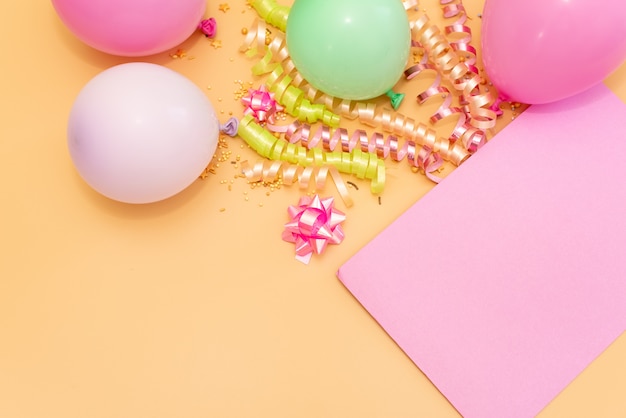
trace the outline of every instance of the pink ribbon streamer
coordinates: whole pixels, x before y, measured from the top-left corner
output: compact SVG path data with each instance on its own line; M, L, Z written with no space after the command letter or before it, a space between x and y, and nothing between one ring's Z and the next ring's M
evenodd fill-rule
M307 265L313 254L321 254L329 244L340 244L344 238L344 234L341 224L345 219L345 214L334 208L334 198L330 197L321 199L317 194L313 197L307 196L301 197L298 206L289 206L288 211L290 221L285 226L282 236L283 240L295 244L296 259Z

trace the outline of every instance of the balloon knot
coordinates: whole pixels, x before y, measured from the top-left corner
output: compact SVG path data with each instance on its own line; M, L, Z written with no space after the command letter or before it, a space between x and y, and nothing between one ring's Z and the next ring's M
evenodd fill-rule
M397 110L401 104L405 96L403 93L397 93L392 90L389 90L386 94L390 99L391 104L395 111L396 110Z
M226 135L233 137L237 135L239 123L238 119L234 117L230 117L224 125L220 124L220 132L221 132Z

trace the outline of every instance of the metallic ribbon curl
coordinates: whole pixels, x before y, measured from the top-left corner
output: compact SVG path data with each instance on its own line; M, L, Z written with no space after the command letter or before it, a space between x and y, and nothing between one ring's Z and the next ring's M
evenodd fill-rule
M449 38L455 38L449 42L454 50L462 53L461 57L472 73L479 74L478 68L476 67L477 55L476 49L471 45L472 37L472 32L470 27L465 24L467 20L467 13L463 5L461 0L439 0L443 10L443 14L446 19L458 17L453 23L444 27L444 31Z
M284 241L294 243L296 248L296 259L308 265L313 254L321 254L329 244L340 244L345 237L341 224L346 218L345 214L334 208L334 201L332 197L321 199L317 194L313 197L305 196L301 197L297 206L289 206L288 211L290 221L285 224L285 229L282 235Z
M282 34L276 34L271 42L265 42L267 34L264 21L256 21L248 32L246 39L239 50L249 56L263 55L262 59L253 67L253 73L258 76L269 74L266 82L269 90L275 94L278 101L286 108L286 112L300 120L312 123L320 120L325 124L336 128L339 124L339 115L352 120L357 119L362 123L371 127L382 127L383 131L400 136L412 141L417 145L426 146L438 153L447 161L459 165L469 157L471 150L475 149L474 143L482 144L484 138L466 124L457 129L457 136L468 140L457 142L439 137L435 131L426 125L406 116L399 112L392 112L388 109L379 109L373 102L360 102L336 98L321 92L308 84L297 71L289 56ZM305 96L316 102L324 104L312 104Z
M276 35L273 41L266 45L266 27L264 21L257 21L248 34L245 42L239 50L249 56L264 54L263 58L252 67L253 74L261 76L270 73L274 75L266 83L269 89L275 96L277 101L285 108L285 112L300 120L313 123L319 120L326 124L334 126L339 126L340 117L322 104L314 104L306 98L303 91L292 85L292 78L286 74L280 62L286 61L291 71L295 71L295 66L290 59L282 36Z
M467 110L470 126L483 131L495 127L496 117L495 112L489 108L493 100L489 92L484 93L480 92L480 77L471 71L465 62L460 60L455 50L441 33L438 27L430 22L429 17L425 14L411 23L413 40L423 46L429 54L430 58L440 72L450 81L456 90L462 91L462 104L467 103ZM469 144L471 149L476 149L481 146L483 142L475 142L480 139L480 135L474 135L474 144Z
M354 175L358 178L371 180L371 193L378 194L384 189L385 177L385 164L375 154L362 152L358 147L350 152L326 152L317 148L309 150L305 147L290 143L283 139L277 137L256 123L251 115L246 115L240 120L238 135L261 156L273 160L285 161L305 167L316 166L332 166L337 168L340 172Z
M311 126L305 123L295 122L286 127L277 127L268 125L268 129L280 132L284 132L286 140L293 144L299 143L309 150L321 147L325 151L330 152L338 150L350 153L357 149L367 153L373 153L380 158L384 159L389 157L393 160L398 162L406 158L410 165L423 172L432 181L438 184L441 179L434 174L443 165L443 160L440 155L427 146L419 146L412 141L405 141L401 144L397 137L389 134L386 138L381 132L375 132L370 137L366 131L357 128L351 135L343 128L332 130L328 125L323 125L314 132Z
M258 161L254 165L250 165L247 161L243 161L241 165L243 174L250 183L263 182L274 182L280 179L284 185L290 186L299 182L300 189L309 190L312 183L314 191L319 191L324 189L329 176L333 181L346 207L352 207L353 201L349 194L347 186L336 167L330 166L314 166L304 167L283 161Z
M320 119L324 124L336 127L340 124L338 114L349 119L357 119L362 123L371 127L382 127L383 131L403 137L420 146L425 146L440 154L445 160L459 166L471 154L460 144L455 144L448 139L437 137L437 133L426 125L406 116L399 112L393 112L388 109L379 109L373 102L361 102L339 99L318 92L311 87L308 92L325 104L312 104L307 100L303 98L304 94L296 85L305 82L297 73L293 64L289 58L282 40L277 36L269 45L263 59L252 68L255 75L263 75L269 73L266 81L269 91L274 92L279 102L285 106L287 112L301 121L313 123ZM249 38L247 42L253 42L255 38ZM265 33L257 28L256 33ZM275 56L279 62L273 62ZM250 51L247 47L241 49Z
M418 6L418 0L403 0L402 3L406 11L410 9Z
M448 139L450 143L454 143L459 140L468 152L473 153L486 142L486 136L484 132L470 125L468 119L466 112L462 109L452 105L453 96L447 87L441 85L441 75L437 70L434 65L428 63L428 55L425 51L421 61L405 70L404 75L408 81L427 71L434 71L436 75L432 84L423 91L418 93L416 99L419 104L423 104L430 99L438 96L443 98L443 101L437 110L430 118L430 123L435 124L443 119L453 116L458 116L457 122L453 130Z

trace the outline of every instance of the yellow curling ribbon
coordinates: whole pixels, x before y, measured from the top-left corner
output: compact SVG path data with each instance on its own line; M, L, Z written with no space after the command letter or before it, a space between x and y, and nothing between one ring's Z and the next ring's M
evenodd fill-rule
M274 93L278 102L285 107L287 112L301 121L312 123L318 120L333 127L337 127L340 120L339 115L351 119L358 119L361 123L373 127L382 126L383 130L413 141L420 146L427 146L441 155L444 160L459 165L486 141L486 136L482 130L492 127L495 123L495 112L482 106L487 106L491 100L489 94L476 94L479 78L474 77L465 82L468 67L462 64L448 43L435 26L427 26L428 16L423 16L419 21L411 23L413 35L422 33L421 42L435 37L438 41L434 46L430 43L430 54L437 54L439 65L435 67L435 71L447 71L447 78L454 80L455 88L463 90L462 100L466 96L472 100L466 103L466 113L470 115L469 121L458 127L450 138L438 138L434 130L398 112L392 112L387 109L378 110L376 104L369 102L357 102L333 97L321 92L308 84L297 71L289 56L282 33L276 33L271 42L266 42L267 34L264 20L255 22L240 50L251 57L263 53L262 59L253 67L253 73L258 76L269 74L267 82L268 90ZM321 109L319 102L326 108L326 113ZM413 2L406 2L407 7L412 7ZM271 9L271 4L263 7Z
M319 120L332 127L338 127L340 120L339 115L362 123L371 127L382 127L383 131L394 134L412 141L418 146L427 146L441 155L443 159L458 166L471 155L463 143L456 143L449 139L438 137L436 132L426 125L406 116L399 112L393 112L389 109L379 110L374 102L359 102L336 98L320 92L309 85L297 72L293 63L289 57L283 38L278 33L267 46L264 41L258 41L258 38L265 39L265 22L260 21L253 26L240 50L251 56L264 54L262 59L253 67L253 73L258 76L269 74L266 83L269 91L275 94L277 101L286 108L286 112L302 121L312 122ZM312 104L305 96L324 104ZM320 106L325 107L327 113L323 113ZM305 94L298 86L307 89Z
M437 183L441 180L436 174L441 166L443 161L440 154L435 152L427 146L418 146L411 140L402 141L392 135L386 136L379 132L374 132L371 136L364 130L358 129L350 133L344 128L333 129L325 124L315 128L308 124L296 121L289 125L278 127L270 124L266 125L270 131L284 132L284 139L291 144L299 143L304 147L314 152L313 157L317 165L324 162L322 150L330 152L340 150L357 156L359 161L365 161L365 156L361 156L358 150L364 154L374 155L382 159L388 158L398 162L404 159L413 167L422 172L431 180ZM345 170L361 175L363 168L367 171L371 169L370 165L365 167L357 165L353 171L349 168ZM339 159L334 165L343 164Z
M382 192L385 180L385 164L375 154L364 153L358 148L348 152L341 151L325 152L319 149L308 150L302 146L290 143L275 136L256 123L251 115L246 115L241 119L238 130L238 135L260 155L268 159L286 161L293 164L298 164L304 167L328 165L335 167L342 173L355 175L359 178L371 180L371 192L375 194Z
M256 0L251 3L251 5L264 20L269 24L279 29L284 32L286 31L287 20L290 9L289 6L278 5L275 0Z

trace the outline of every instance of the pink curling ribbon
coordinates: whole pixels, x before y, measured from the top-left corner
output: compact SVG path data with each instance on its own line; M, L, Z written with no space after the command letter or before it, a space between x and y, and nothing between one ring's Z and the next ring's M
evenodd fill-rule
M427 145L419 145L410 139L400 140L394 135L384 135L378 131L370 135L364 130L358 129L350 133L344 128L333 129L325 124L314 129L310 124L295 121L287 126L275 126L269 123L266 128L273 132L283 133L286 140L293 144L298 143L309 150L321 147L325 151L336 151L351 152L357 148L365 153L371 153L383 159L389 157L393 160L399 162L406 158L410 166L422 171L428 179L436 183L440 182L441 178L436 175L443 164L443 159L440 154Z
M199 24L198 28L206 37L211 38L215 37L217 28L217 24L215 19L211 17L212 18L202 20Z
M251 115L260 123L266 122L275 123L275 113L284 111L284 107L282 106L276 101L274 93L268 91L265 85L262 85L259 90L254 89L250 89L247 95L241 99L241 100L245 107L244 115Z
M462 141L454 141L438 136L436 132L427 125L419 122L399 112L384 108L381 110L374 102L359 102L335 98L322 93L311 86L298 74L286 48L286 44L280 32L274 34L273 39L266 46L266 26L264 21L257 21L249 31L240 51L251 57L266 54L253 68L253 73L258 76L270 74L265 82L270 91L275 93L278 101L285 106L285 111L301 121L311 123L320 120L325 124L336 128L339 124L339 116L358 121L370 127L382 127L383 132L389 132L407 139L416 146L426 146L451 163L458 166L470 156L469 149L477 139L481 139L485 136L476 134L477 130L464 127L459 135L469 139ZM409 1L405 5L412 8L416 3ZM304 95L309 98L316 104L312 104L307 100L303 100ZM321 106L321 110L315 107Z
M307 265L313 254L321 254L329 244L340 244L344 238L344 234L341 224L345 219L345 214L334 208L334 199L330 197L321 199L318 194L313 197L305 196L301 197L298 206L289 206L288 211L290 221L285 226L282 236L283 240L295 244L296 259Z

